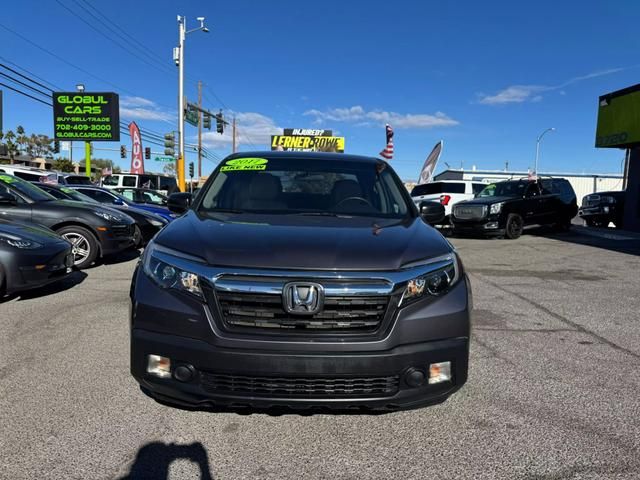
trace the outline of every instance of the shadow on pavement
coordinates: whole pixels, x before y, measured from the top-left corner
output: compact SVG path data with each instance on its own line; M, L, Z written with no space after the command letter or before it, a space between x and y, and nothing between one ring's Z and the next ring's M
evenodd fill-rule
M139 249L130 248L130 249L125 250L118 253L109 255L104 257L100 263L103 265L113 265L121 263L125 263L134 259L139 258L141 253Z
M153 442L147 444L140 448L128 474L119 480L154 479L167 479L169 475L169 469L172 462L180 459L187 460L196 465L200 470L200 478L203 480L211 480L214 478L211 472L207 452L202 443L198 442L183 445L175 444L167 444L160 442Z
M15 293L0 299L0 304L4 302L16 299L19 301L34 299L59 293L72 288L84 281L87 276L85 272L75 270L67 277L54 283L38 288Z
M598 228L575 225L567 232L557 232L552 229L543 227L526 232L535 236L541 236L570 243L594 247L627 254L636 255L640 255L640 234L612 228Z

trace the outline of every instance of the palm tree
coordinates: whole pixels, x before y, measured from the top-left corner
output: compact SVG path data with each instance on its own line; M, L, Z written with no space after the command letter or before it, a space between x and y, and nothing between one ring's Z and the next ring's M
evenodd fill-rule
M16 152L17 154L17 147L14 141L16 137L15 133L11 130L9 130L4 136L6 143L10 159L10 161L12 164L14 159Z

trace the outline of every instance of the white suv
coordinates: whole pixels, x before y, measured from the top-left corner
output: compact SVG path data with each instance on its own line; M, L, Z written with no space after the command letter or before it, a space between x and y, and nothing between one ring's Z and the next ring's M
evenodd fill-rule
M473 199L475 195L484 189L489 182L481 180L443 180L417 185L411 190L411 197L416 205L425 200L434 201L439 201L445 208L446 217L443 223L448 224L452 209L452 206L461 201Z

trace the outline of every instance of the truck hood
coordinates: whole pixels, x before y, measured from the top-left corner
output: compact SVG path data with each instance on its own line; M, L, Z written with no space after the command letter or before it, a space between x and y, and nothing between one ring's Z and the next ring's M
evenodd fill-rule
M449 253L452 247L437 230L427 225L419 218L410 218L403 220L376 219L360 217L339 217L287 215L219 214L206 217L191 211L164 228L156 238L155 242L166 247L203 258L209 265L248 268L334 270L396 270L408 263Z
M519 197L509 197L503 196L504 197L489 196L486 197L478 197L468 200L456 203L456 205L488 205L501 202L508 202L522 199Z

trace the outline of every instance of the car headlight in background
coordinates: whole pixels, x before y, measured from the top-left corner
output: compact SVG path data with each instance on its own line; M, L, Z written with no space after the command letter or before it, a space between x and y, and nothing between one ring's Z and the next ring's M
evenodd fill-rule
M115 223L123 222L126 218L124 216L109 212L102 210L93 210L93 213L98 216L108 221L108 222Z
M150 224L156 227L162 227L166 225L167 225L168 222L166 220L162 219L149 218L148 220Z
M43 245L39 243L22 237L11 235L4 234L0 234L0 243L2 243L18 249L28 249L28 250L41 248Z
M501 211L504 204L504 202L501 202L497 203L491 204L490 209L490 214L499 214Z
M444 267L439 268L410 280L408 282L399 304L403 306L423 298L440 296L446 293L461 277L461 267L457 255L453 252L444 257L433 259L428 262L434 264L444 261L448 261Z
M615 204L616 202L615 198L612 196L603 196L602 195L601 200L603 203L611 204Z
M170 263L160 259L154 254L155 250L153 244L147 249L143 262L143 270L146 275L160 287L166 289L173 289L185 292L199 297L203 297L198 276L194 273L186 271Z

